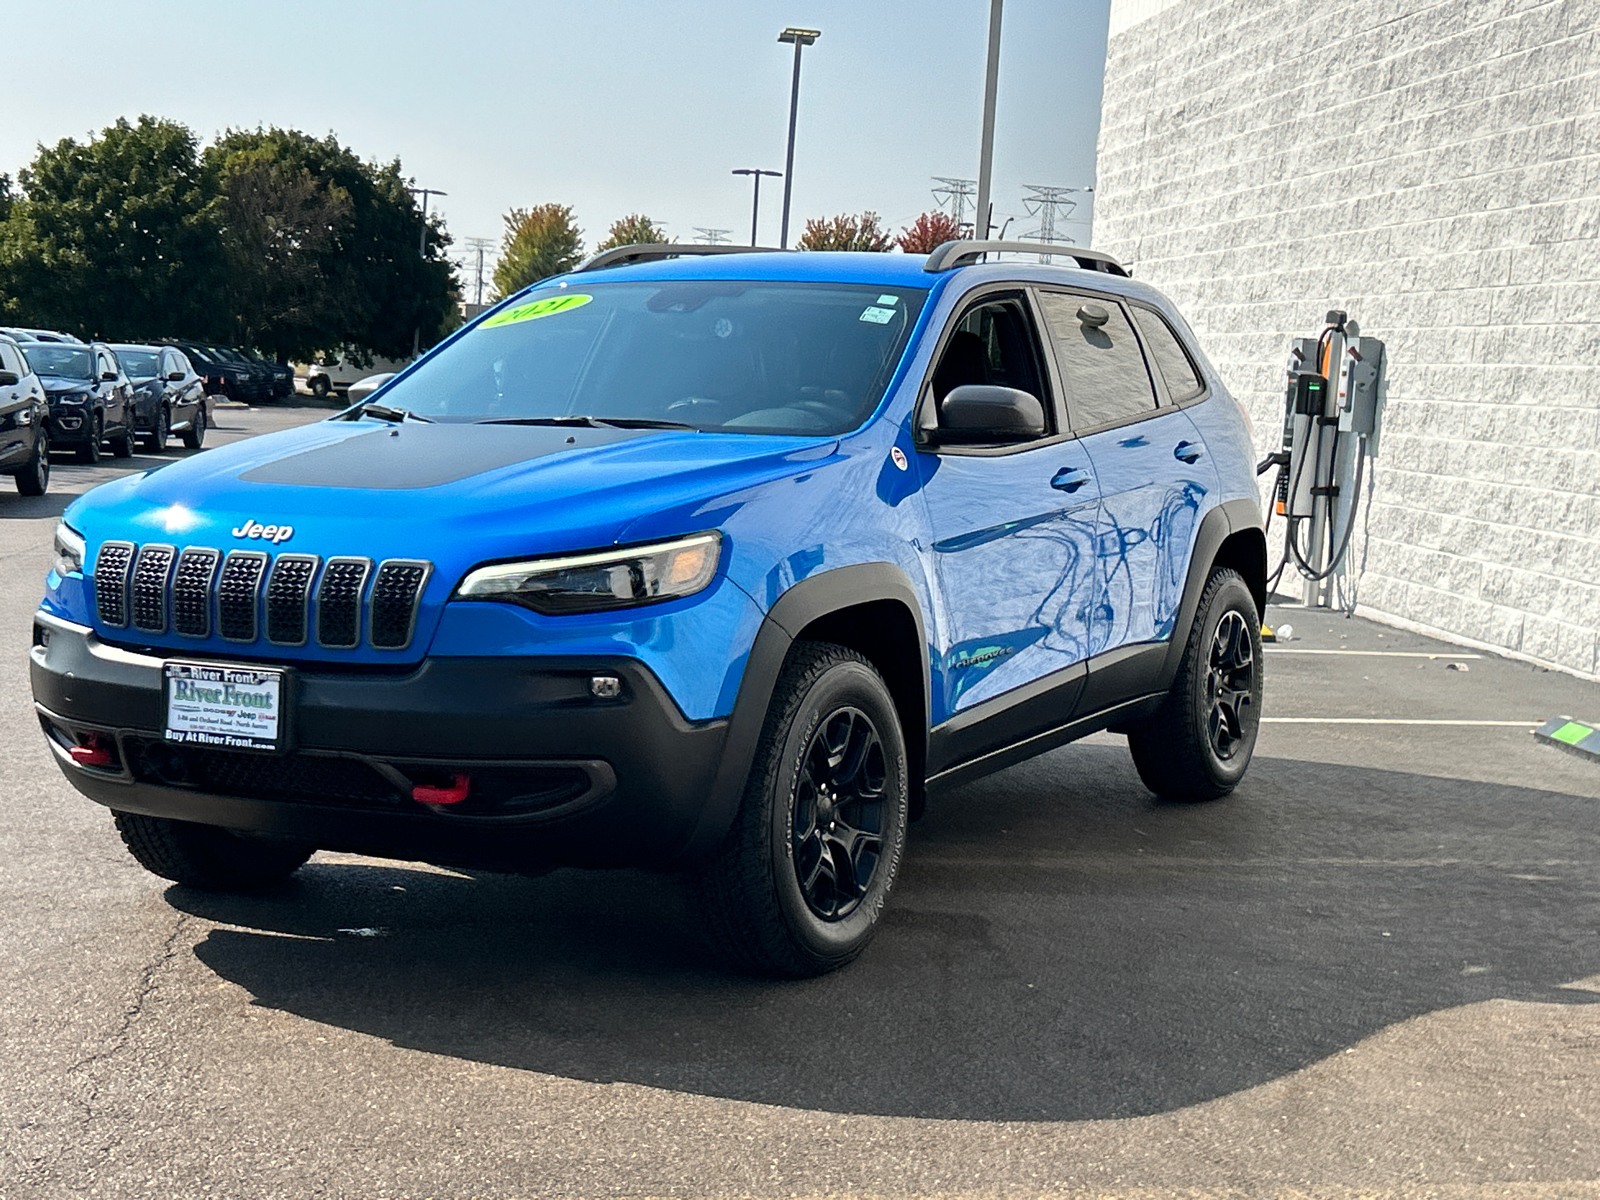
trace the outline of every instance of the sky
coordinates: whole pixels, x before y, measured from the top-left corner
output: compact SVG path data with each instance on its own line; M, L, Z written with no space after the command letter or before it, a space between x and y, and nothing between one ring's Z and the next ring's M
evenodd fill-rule
M790 241L807 218L872 209L895 231L935 205L930 176L977 176L988 0L617 0L424 3L409 0L56 0L49 5L0 0L6 43L40 50L33 87L7 89L0 117L0 171L14 175L45 145L145 113L181 120L206 142L227 128L279 125L335 135L366 159L400 159L408 177L449 194L433 198L460 250L466 236L500 238L506 210L551 201L570 204L591 248L614 219L631 212L648 213L679 241L695 241L697 228L720 228L745 241L750 228L751 182L729 174L736 167L783 169L793 49L775 39L786 24L823 31L803 55ZM1009 237L1037 227L1022 205L1023 184L1080 187L1093 185L1109 0L1005 0L994 175L995 225L1013 216ZM77 48L107 47L121 59L63 77L68 30L96 31ZM782 181L762 181L760 242L777 244ZM1059 229L1080 244L1089 240L1086 202Z

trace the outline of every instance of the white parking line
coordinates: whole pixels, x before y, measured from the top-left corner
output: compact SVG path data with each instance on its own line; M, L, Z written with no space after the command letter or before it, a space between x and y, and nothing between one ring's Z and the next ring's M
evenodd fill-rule
M1520 720L1420 719L1398 718L1335 718L1313 717L1261 717L1261 723L1353 725L1391 725L1519 727L1533 728L1543 724L1539 719Z
M1444 653L1373 650L1288 648L1269 645L1263 648L1274 655L1290 654L1344 656L1366 656L1441 659L1461 660L1466 659L1481 659L1483 655L1472 653Z

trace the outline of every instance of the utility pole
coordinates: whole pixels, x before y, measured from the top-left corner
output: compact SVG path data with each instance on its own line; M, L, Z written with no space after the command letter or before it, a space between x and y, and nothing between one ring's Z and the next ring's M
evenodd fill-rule
M485 254L492 251L495 245L494 238L470 237L466 239L467 251L476 253L476 272L475 305L481 306L483 302Z
M947 204L959 230L966 225L966 208L968 200L975 196L976 180L947 177L932 177L933 182L943 185L932 190L932 195L941 207Z
M694 227L695 233L699 235L696 240L701 243L713 245L728 244L731 240L730 235L732 230L698 227Z
M433 195L443 196L448 194L440 190L422 187L408 187L408 193L422 196L422 219L419 237L419 257L426 261L427 255L427 213L429 197ZM420 323L414 332L413 359L420 353Z
M994 131L1003 0L991 0L985 88L980 153L975 233L977 240L987 239L992 209L990 205Z
M760 180L762 176L781 177L782 173L769 170L752 168L734 169L731 173L737 176L753 176L754 193L750 242L751 247L758 245L758 225Z
M795 49L794 54L792 86L784 183L784 191L780 235L780 249L786 249L790 217L794 153L802 50L805 46L814 44L821 35L820 31L788 27L781 32L778 39L779 43L792 43Z

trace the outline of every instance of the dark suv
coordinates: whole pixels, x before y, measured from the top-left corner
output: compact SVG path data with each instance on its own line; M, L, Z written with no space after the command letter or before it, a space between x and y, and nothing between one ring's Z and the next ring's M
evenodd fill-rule
M99 342L84 344L31 342L22 344L46 391L50 411L52 444L54 449L76 448L79 461L92 464L100 459L102 444L109 446L116 457L127 458L133 453L133 387L110 346Z
M0 335L0 474L11 474L20 493L26 496L40 496L47 490L50 473L49 446L49 411L43 386L17 341L8 336Z
M1265 549L1248 424L1171 302L1103 255L1079 248L956 242L928 255L716 252L714 247L623 247L513 296L329 421L262 436L97 488L66 510L35 631L31 681L44 734L71 783L113 812L128 849L153 872L192 886L249 890L281 881L319 847L481 868L534 871L562 865L679 868L697 879L699 915L735 957L759 970L799 976L838 967L860 952L878 926L918 812L959 785L1100 729L1124 732L1140 775L1156 793L1190 802L1225 796L1244 776L1258 732ZM1008 251L1068 257L1074 267L984 260Z
M196 449L202 445L209 422L207 399L202 381L181 350L171 346L136 344L120 344L112 347L134 387L134 425L146 450L157 452L164 450L171 434L178 433L186 447Z

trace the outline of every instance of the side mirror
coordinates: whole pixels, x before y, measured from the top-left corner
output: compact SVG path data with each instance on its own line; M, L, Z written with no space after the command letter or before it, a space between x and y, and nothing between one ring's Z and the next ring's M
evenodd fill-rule
M100 378L104 382L112 382L116 381L118 377L116 372L111 372L103 372Z
M185 377L184 373L180 371L172 371L167 374L166 379L170 382L182 382Z
M0 370L0 387L10 386L14 386L18 385L20 381L19 377L15 372Z
M952 389L938 406L939 422L935 437L941 443L957 444L1023 441L1043 435L1046 430L1045 415L1039 399L1027 392L1007 387L987 385L964 385Z

